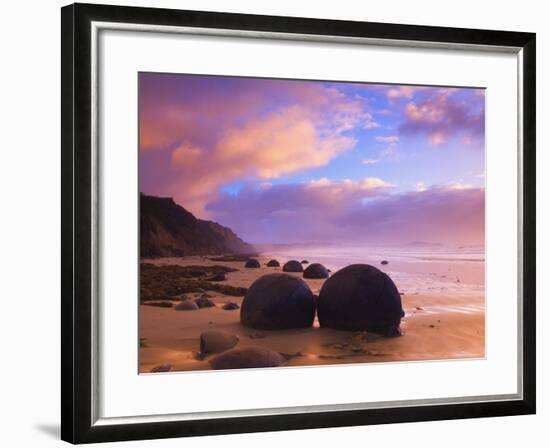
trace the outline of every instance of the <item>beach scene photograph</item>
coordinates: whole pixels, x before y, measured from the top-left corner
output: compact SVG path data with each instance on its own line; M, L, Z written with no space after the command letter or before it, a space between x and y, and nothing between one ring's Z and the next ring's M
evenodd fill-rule
M473 88L140 72L138 85L139 107L139 345L139 374L215 370L476 359L485 358L485 89Z

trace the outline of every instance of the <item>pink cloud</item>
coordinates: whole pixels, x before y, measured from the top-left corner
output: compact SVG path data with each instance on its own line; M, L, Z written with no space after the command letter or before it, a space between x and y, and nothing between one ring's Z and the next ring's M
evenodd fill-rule
M377 126L364 99L347 95L335 88L319 84L265 79L224 80L225 89L218 89L213 81L211 91L204 92L204 83L197 83L192 76L188 82L173 83L169 75L166 80L157 78L152 88L140 92L140 148L143 162L153 166L163 163L163 179L157 179L154 169L148 169L145 181L153 189L174 197L176 201L186 205L192 212L207 217L206 203L215 199L221 186L237 179L246 181L274 179L306 169L324 166L341 153L351 150L357 142L348 131ZM227 82L233 83L235 91L228 91Z
M423 88L420 86L395 86L388 89L386 93L388 98L393 99L405 97L411 99L415 93Z
M184 166L182 167L193 165L200 159L204 152L200 147L184 142L173 150L172 155L172 165L177 166Z
M212 162L220 164L224 173L228 171L226 167L230 166L232 171L239 171L239 175L248 173L252 176L262 179L272 179L310 167L318 167L326 164L339 153L351 149L356 142L353 138L344 136L340 130L334 130L326 129L322 132L316 127L315 116L311 111L298 106L292 106L280 110L262 119L252 120L242 127L229 129L220 139L210 157L214 157Z
M456 137L460 137L459 141L470 144L475 140L479 141L483 139L485 120L483 97L477 94L478 90L450 89L438 89L427 97L419 101L409 101L406 105L404 111L404 121L400 127L400 133L407 135L425 135L429 143L433 145L441 145Z
M375 241L390 244L406 243L412 240L422 240L454 245L484 244L484 235L485 193L483 188L475 188L470 186L457 184L427 187L420 183L415 191L393 195L367 203L364 207L353 209L338 222L341 231L350 235L362 228Z

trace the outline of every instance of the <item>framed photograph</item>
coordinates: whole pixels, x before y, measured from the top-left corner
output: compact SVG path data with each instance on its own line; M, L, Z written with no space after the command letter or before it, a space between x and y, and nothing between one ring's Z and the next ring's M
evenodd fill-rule
M535 34L527 33L111 6L76 4L62 8L62 439L79 443L528 414L535 413Z

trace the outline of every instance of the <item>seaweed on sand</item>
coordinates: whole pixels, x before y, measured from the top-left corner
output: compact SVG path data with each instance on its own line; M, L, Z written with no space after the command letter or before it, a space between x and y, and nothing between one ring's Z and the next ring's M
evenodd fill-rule
M171 265L159 266L148 263L141 263L140 268L140 301L163 300L174 298L186 293L201 292L208 290L214 291L231 296L245 296L247 289L245 288L232 286L208 281L206 278L214 274L232 272L236 271L236 269L218 265L210 266L183 266Z

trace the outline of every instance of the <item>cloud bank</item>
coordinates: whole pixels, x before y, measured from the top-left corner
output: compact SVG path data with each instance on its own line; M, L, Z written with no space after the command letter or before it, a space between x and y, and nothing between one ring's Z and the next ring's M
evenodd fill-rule
M236 195L224 195L207 206L215 218L227 224L256 243L313 241L336 242L354 244L403 244L415 240L420 240L460 245L469 244L484 244L484 189L457 184L427 187L423 186L415 191L397 193L393 192L395 186L376 178L367 178L360 181L330 181L326 179L300 184L253 187L244 188Z

